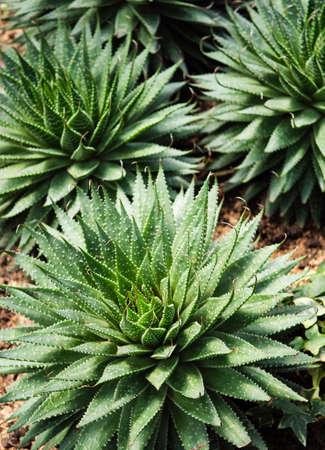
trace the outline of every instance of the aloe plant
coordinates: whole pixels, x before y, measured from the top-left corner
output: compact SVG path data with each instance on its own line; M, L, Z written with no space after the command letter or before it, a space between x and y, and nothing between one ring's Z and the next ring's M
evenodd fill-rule
M237 399L266 404L276 397L302 401L306 400L275 374L276 369L295 369L313 364L313 360L273 336L311 317L303 308L278 306L288 295L286 288L301 276L288 273L296 264L287 256L269 259L279 245L254 250L253 239L260 217L251 220L243 216L235 228L221 238L212 241L220 207L217 203L218 185L206 181L198 194L194 196L194 183L171 202L162 169L155 183L149 179L147 186L139 172L131 201L118 189L115 202L104 189L92 188L92 199L80 191L81 218L77 221L54 205L62 233L44 224L38 231L30 229L44 258L40 261L20 252L15 260L37 284L31 287L6 287L9 297L1 297L0 304L29 318L35 325L1 331L0 339L17 344L14 348L0 352L0 374L28 372L12 385L8 393L1 397L1 402L26 401L12 417L20 418L10 429L29 426L29 430L21 442L22 447L35 438L34 448L58 446L62 449L172 449L217 448L220 437L239 448L251 443L260 449L267 449L263 440L236 403Z
M199 43L201 38L209 33L209 29L217 25L218 19L214 3L223 4L223 0L212 3L208 0L177 1L171 0L100 0L94 1L74 0L47 1L39 0L14 0L9 3L13 12L12 27L35 27L36 32L40 28L43 32L50 32L55 29L57 19L63 19L73 24L73 31L77 36L86 22L92 23L101 22L105 36L111 34L121 37L132 31L135 40L145 47L150 47L152 53L158 52L165 59L176 62L185 54L191 58L196 58L202 61L206 61L199 49Z
M136 163L141 167L148 167L155 172L162 163L171 184L184 184L183 176L196 172L198 159L187 156L188 152L173 148L172 144L178 140L185 141L197 128L197 115L192 114L194 105L175 102L175 95L184 83L171 83L170 79L177 69L177 65L158 72L147 79L143 79L142 72L148 57L148 51L144 50L137 56L130 46L130 37L113 53L111 40L103 49L98 28L94 36L87 27L80 43L76 44L66 27L60 25L54 50L50 47L45 39L41 39L39 47L29 39L24 57L13 50L1 53L6 68L0 69L0 81L4 90L0 94L0 203L1 219L15 219L15 223L21 223L26 215L28 223L50 215L53 202L68 205L72 215L78 211L79 205L76 186L88 190L89 180L113 188L118 183L123 184L126 190L134 178ZM2 230L9 226L5 221ZM25 237L21 245L27 244Z
M211 112L212 120L205 143L216 157L210 167L216 170L228 166L236 171L228 181L228 189L248 182L247 199L267 189L267 211L271 214L280 211L289 221L296 220L302 227L311 215L315 223L321 225L325 187L325 123L324 112L325 104L324 63L325 47L323 38L325 30L325 3L321 0L299 0L289 3L283 0L256 0L256 10L247 8L250 19L228 8L230 19L224 23L228 35L215 36L218 45L215 51L208 54L216 61L224 65L223 73L209 74L196 78L209 98L220 102Z

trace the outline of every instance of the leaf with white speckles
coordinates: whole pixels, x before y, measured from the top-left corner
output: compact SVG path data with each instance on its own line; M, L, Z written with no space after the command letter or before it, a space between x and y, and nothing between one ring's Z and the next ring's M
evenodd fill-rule
M210 424L216 426L220 426L220 419L217 411L212 401L207 393L199 398L193 399L186 397L174 391L170 390L168 394L169 398L184 412L194 418L207 424Z
M171 376L167 381L167 383L172 389L186 397L193 398L198 398L204 395L205 390L203 381L202 376L198 368L191 364L179 364L176 369Z
M181 410L174 406L171 410L171 414L176 430L185 449L188 450L196 449L200 448L208 450L209 448L209 441L206 428L204 424L185 414Z
M130 428L130 435L129 439L131 443L134 441L141 432L154 417L158 414L164 404L167 388L163 387L157 392L154 388L150 388L138 397L136 400L132 416L132 420Z

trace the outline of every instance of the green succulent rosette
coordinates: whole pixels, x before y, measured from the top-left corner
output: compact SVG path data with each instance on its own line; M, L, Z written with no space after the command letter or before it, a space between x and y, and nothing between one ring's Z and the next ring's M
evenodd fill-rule
M31 287L5 287L10 296L0 298L0 305L28 317L34 325L0 331L0 339L17 345L0 353L0 374L28 373L16 381L0 402L25 401L9 420L19 418L11 428L30 427L21 442L22 446L35 439L33 448L59 446L60 450L145 449L218 448L221 438L239 448L251 444L259 449L267 449L266 444L240 407L242 401L267 403L276 398L306 401L297 390L276 374L277 370L293 370L312 366L314 359L285 344L277 334L311 317L310 308L280 305L288 296L287 288L302 276L289 273L296 263L288 255L270 259L278 245L254 250L254 237L260 217L251 220L243 216L237 225L221 238L212 241L220 208L217 202L218 189L207 180L198 194L194 196L194 182L172 202L162 170L154 184L150 179L147 186L139 173L131 202L120 189L115 201L102 189L93 188L91 200L80 190L81 217L77 221L54 205L62 232L43 224L38 231L30 230L40 249L42 261L20 252L15 260L37 284Z
M0 216L2 231L13 228L12 224L22 223L25 219L30 223L40 220L51 220L52 203L68 205L71 216L79 211L79 203L76 186L88 190L90 180L113 190L117 182L127 190L135 177L136 166L149 168L155 172L162 163L170 183L178 186L185 183L184 176L196 172L199 159L189 156L190 150L185 151L174 148L172 144L180 141L190 149L192 145L187 139L199 128L193 104L176 102L175 95L185 83L170 81L178 66L158 71L148 79L144 71L149 52L145 49L137 55L129 35L120 47L114 51L111 39L103 48L99 28L93 35L89 27L85 28L81 41L77 44L69 34L69 30L61 24L58 30L54 49L42 38L39 45L29 39L24 57L12 49L1 54L5 67L0 70L0 81L2 88L0 92ZM20 240L20 246L28 246L28 232Z
M211 118L204 143L215 157L210 166L214 170L233 168L234 172L228 183L228 189L248 183L247 196L248 200L267 189L266 211L270 214L279 212L289 221L296 221L303 227L310 216L317 225L322 224L325 186L325 47L323 38L325 30L325 6L322 0L298 0L289 4L283 0L256 0L256 10L247 6L248 18L228 8L230 18L224 24L227 34L216 36L217 48L208 55L223 66L222 71L197 77L197 83L202 86L208 98L219 102L210 112Z

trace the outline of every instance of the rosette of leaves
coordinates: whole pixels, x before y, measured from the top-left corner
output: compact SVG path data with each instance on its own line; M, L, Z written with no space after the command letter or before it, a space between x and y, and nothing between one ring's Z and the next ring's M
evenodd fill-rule
M217 17L215 4L224 4L223 0L212 2L208 0L177 1L171 0L100 0L93 1L75 0L45 1L39 0L15 0L10 2L10 6L14 13L11 26L17 28L34 26L36 31L40 29L44 32L50 32L56 28L57 19L65 20L73 25L73 33L79 34L85 22L95 23L99 20L103 28L104 34L112 33L119 37L131 32L134 38L145 47L150 47L153 53L158 52L165 59L176 62L185 54L190 58L195 58L203 61L207 61L200 52L199 45L200 39L209 33L210 28L217 26Z
M215 36L219 47L208 55L226 68L221 73L205 75L197 79L209 98L220 102L211 112L212 122L206 131L212 132L204 142L209 150L218 154L210 167L216 170L233 165L235 171L228 182L228 189L249 182L247 194L248 199L267 189L267 212L271 214L279 210L288 220L295 220L303 227L310 213L314 222L320 226L325 196L325 119L324 115L325 101L324 67L325 47L323 38L325 30L325 3L321 0L288 2L283 0L256 0L256 10L247 8L250 19L228 8L230 19L223 23L229 35Z
M0 374L28 372L1 398L2 402L25 400L23 405L11 418L20 417L11 429L30 426L21 446L35 438L34 449L59 445L61 449L172 449L217 448L220 437L239 448L251 443L260 449L266 449L263 440L236 403L237 399L265 403L276 397L304 401L302 396L274 374L275 369L297 368L312 364L313 358L293 349L273 335L311 317L303 308L278 306L289 294L284 289L298 279L299 275L288 273L295 263L286 256L270 260L277 244L254 251L252 242L260 217L251 220L242 217L237 226L222 238L212 242L219 211L216 183L209 189L208 179L195 197L194 183L171 202L162 170L155 182L144 183L142 176L138 174L131 202L119 189L115 203L104 190L93 188L91 200L81 190L81 219L77 221L55 206L57 217L62 229L61 233L44 224L39 231L31 230L44 258L40 260L18 253L16 262L36 281L36 287L6 287L11 296L1 298L0 305L29 317L34 326L2 330L0 339L17 344L15 348L0 352Z
M59 202L70 205L71 214L75 214L79 207L76 191L76 185L87 189L90 180L113 188L117 182L127 187L134 177L136 162L141 167L148 167L155 172L162 163L171 184L183 184L183 176L196 172L198 159L187 156L189 152L176 149L171 146L173 140L185 139L197 129L197 116L192 114L194 105L174 101L174 95L184 83L169 83L177 68L177 64L144 80L142 72L149 53L145 49L137 56L130 46L130 37L113 53L111 41L102 49L99 28L93 36L88 27L80 43L76 44L66 27L59 26L54 51L43 38L38 47L29 39L24 57L11 49L1 54L6 67L0 70L0 81L3 88L0 97L0 209L2 219L15 219L20 224L24 213L29 222L45 218L52 210L51 204Z

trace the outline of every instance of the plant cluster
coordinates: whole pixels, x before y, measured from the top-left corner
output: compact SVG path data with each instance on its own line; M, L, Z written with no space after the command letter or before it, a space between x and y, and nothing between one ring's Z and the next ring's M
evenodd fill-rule
M250 447L268 449L258 430L258 411L280 410L283 414L279 427L291 427L300 441L306 446L307 425L325 413L322 394L324 335L324 280L321 274L293 298L292 286L306 274L291 273L298 261L291 259L291 254L273 257L280 244L257 248L255 237L262 214L252 219L245 210L235 227L220 237L215 234L220 208L217 183L212 176L192 178L203 167L198 134L206 135L202 143L211 155L218 154L209 168L231 174L227 189L249 182L248 198L267 190L266 210L271 213L280 210L285 217L304 225L310 215L319 225L325 189L325 68L325 6L321 0L298 0L289 6L285 0L232 1L238 10L227 6L229 20L216 15L221 1L124 0L12 0L10 23L25 28L23 52L8 49L1 52L0 83L0 228L10 249L18 242L15 261L33 281L31 287L1 287L10 295L0 297L0 305L28 318L32 324L0 331L0 339L11 345L0 353L0 374L22 374L1 398L0 402L24 401L23 405L8 419L17 419L10 431L28 427L20 446L32 443L33 449L88 450L188 450ZM193 68L194 80L208 99L219 102L202 113L186 94L187 70ZM307 390L282 377L284 371L308 370L313 379L313 389ZM219 48L207 54L204 36L213 29ZM215 73L202 75L202 71L216 60L224 67ZM25 223L15 234L13 227Z
M210 57L225 66L221 73L198 76L197 81L205 91L208 98L221 102L211 112L211 123L205 143L209 149L219 155L209 166L215 170L234 164L235 172L228 182L228 189L248 182L247 199L267 189L266 210L271 214L279 210L289 220L294 219L303 227L310 213L315 222L320 225L325 195L325 120L324 116L325 86L325 46L323 37L325 30L325 3L321 0L306 1L298 0L289 4L283 0L256 0L256 9L248 8L249 18L228 8L230 19L223 24L228 34L215 37L218 46L216 51L209 53Z
M171 203L162 170L155 184L149 180L147 187L139 173L135 184L132 202L122 194L117 194L117 202L112 201L104 189L100 193L93 187L91 199L81 193L81 219L77 222L56 206L56 214L63 231L59 233L48 226L31 232L47 262L37 260L22 254L17 255L17 262L37 283L37 287L7 289L11 296L2 298L0 304L23 314L34 322L34 326L5 330L0 338L18 345L0 353L0 373L29 373L17 381L0 401L27 400L16 414L20 419L11 429L27 425L31 427L22 442L23 446L36 437L35 450L47 443L47 448L60 444L61 449L110 449L200 448L215 448L218 436L238 447L251 444L260 449L266 448L263 440L236 403L236 399L266 402L279 398L307 401L269 370L280 368L296 368L312 364L312 358L276 340L275 335L311 317L313 313L302 308L277 306L288 295L284 290L301 275L287 275L296 262L284 257L269 260L278 245L253 250L252 245L259 217L252 220L242 217L238 225L221 239L212 241L219 212L216 183L209 189L207 179L197 196L193 196L194 184Z

